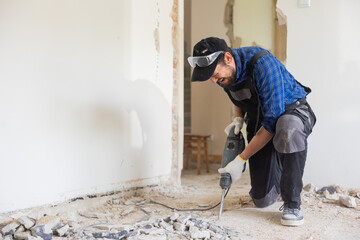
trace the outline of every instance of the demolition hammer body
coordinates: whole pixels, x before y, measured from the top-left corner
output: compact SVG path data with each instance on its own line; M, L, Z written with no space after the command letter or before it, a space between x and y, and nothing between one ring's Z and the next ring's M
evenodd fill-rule
M236 135L234 132L234 126L229 133L225 145L222 158L221 167L222 168L224 167L233 160L244 150L245 146L245 141L241 132L240 133ZM229 173L222 173L221 176L220 181L220 185L222 189L222 195L219 213L219 220L221 217L221 215L224 199L226 192L230 187L232 182L231 177ZM245 169L246 165L244 165L244 167L243 172Z

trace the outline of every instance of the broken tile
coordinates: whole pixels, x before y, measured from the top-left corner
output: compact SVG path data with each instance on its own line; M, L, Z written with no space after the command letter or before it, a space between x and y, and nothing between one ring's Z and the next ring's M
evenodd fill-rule
M21 216L17 221L21 224L27 229L29 229L34 226L36 222L34 220L27 216Z
M339 199L342 204L347 207L352 208L356 208L357 205L354 197L350 196L340 196L340 198Z
M51 240L53 236L53 232L50 227L49 227L46 225L37 225L31 229L32 233L33 236L43 238L41 239L47 240Z
M8 224L4 227L1 229L1 233L5 236L7 235L11 235L15 233L16 229L21 225L18 222L14 221Z

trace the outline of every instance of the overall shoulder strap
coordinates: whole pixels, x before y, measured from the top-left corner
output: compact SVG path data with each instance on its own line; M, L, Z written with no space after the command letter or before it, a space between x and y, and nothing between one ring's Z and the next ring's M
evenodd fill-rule
M249 65L250 63L249 73L249 75L252 79L253 73L254 66L256 62L261 56L269 54L267 51L260 51L256 53L251 59Z

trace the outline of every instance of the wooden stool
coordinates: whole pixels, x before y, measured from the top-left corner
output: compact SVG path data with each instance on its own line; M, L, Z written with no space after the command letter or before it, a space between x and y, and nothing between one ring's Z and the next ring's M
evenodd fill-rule
M200 174L201 162L201 154L203 150L204 152L206 167L206 172L209 172L209 165L208 152L207 141L210 136L211 135L202 135L188 134L184 134L184 150L186 151L185 168L186 169L188 169L188 165L190 153L192 153L193 150L197 151L197 173ZM193 143L194 144L196 145L194 147Z

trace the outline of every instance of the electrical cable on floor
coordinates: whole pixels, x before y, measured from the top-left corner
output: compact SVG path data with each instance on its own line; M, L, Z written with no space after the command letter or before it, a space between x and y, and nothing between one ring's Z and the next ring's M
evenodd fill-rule
M146 202L142 204L155 204L160 205L169 209L179 211L207 211L212 209L218 206L221 202L221 201L215 205L211 207L203 209L180 209L168 206L168 205L151 200L149 201L151 202ZM224 198L226 197L228 193L230 188L228 188L225 194Z
M137 205L147 216L135 222L138 223L145 220L146 220L150 218L150 216L144 209L139 206L147 204L153 204L160 205L169 209L179 211L207 211L213 209L218 206L221 202L221 201L219 202L215 205L211 207L203 209L180 209L173 207L171 207L165 204L150 200L152 201L148 202L145 202L141 204L137 204ZM114 225L114 223L111 223L104 222L100 223L97 223L88 225L81 228L76 234L74 238L74 240L77 240L80 234L84 229L98 225ZM228 193L230 188L228 188L225 194L224 198L224 200Z

